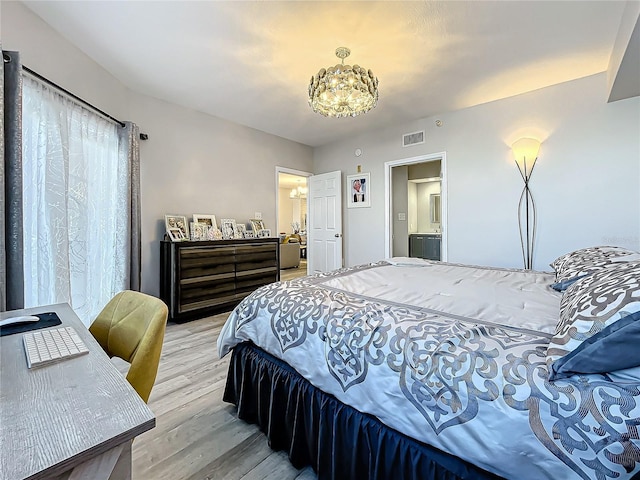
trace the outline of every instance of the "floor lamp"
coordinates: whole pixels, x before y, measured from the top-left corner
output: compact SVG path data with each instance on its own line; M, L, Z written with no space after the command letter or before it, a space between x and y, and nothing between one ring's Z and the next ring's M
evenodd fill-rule
M531 138L522 138L512 144L512 149L517 167L524 182L524 186L519 200L518 209L518 221L524 266L525 269L532 269L533 265L533 252L535 239L536 225L536 212L534 200L529 187L529 181L537 160L540 143L538 140Z

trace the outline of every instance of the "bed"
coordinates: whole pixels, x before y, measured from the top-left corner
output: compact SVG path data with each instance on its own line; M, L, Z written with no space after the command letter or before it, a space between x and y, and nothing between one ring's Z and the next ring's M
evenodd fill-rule
M433 478L604 479L640 477L640 350L633 343L640 340L640 262L636 253L614 247L597 247L571 252L553 262L554 273L480 267L407 258L393 259L261 287L239 304L225 324L217 341L220 355L232 354L224 399L238 406L238 416L261 427L273 448L287 450L294 466L312 465L319 478L386 478L418 479Z

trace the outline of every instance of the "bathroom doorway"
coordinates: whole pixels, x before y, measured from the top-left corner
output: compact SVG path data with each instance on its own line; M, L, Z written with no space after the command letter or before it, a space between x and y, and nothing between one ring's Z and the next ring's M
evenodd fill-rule
M385 180L387 192L386 199L386 240L385 245L387 257L414 257L441 260L447 260L446 201L446 153L435 154L385 163Z

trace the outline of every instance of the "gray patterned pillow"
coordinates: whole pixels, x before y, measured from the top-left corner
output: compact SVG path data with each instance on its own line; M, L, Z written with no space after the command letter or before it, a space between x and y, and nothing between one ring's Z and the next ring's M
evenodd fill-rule
M607 268L612 265L614 258L627 256L631 255L633 260L633 255L639 253L622 247L610 246L595 246L581 249L568 253L559 257L549 265L556 271L556 282L560 284L571 280L575 281L579 277Z
M561 302L559 323L547 349L547 365L549 369L549 379L554 380L567 377L575 373L601 373L640 366L640 284L640 262L627 262L595 272L577 281L565 291Z

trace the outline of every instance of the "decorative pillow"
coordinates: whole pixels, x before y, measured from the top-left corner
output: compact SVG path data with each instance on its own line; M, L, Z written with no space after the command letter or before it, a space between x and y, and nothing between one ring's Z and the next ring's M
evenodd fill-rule
M560 308L560 319L547 350L547 365L549 369L549 379L554 380L567 377L575 373L601 373L640 366L640 284L640 262L628 262L593 273L577 281L564 292Z
M587 274L581 275L557 282L550 285L551 288L559 292L563 292L570 286L574 283L582 278L583 278L588 275Z
M614 258L619 257L632 256L639 253L622 247L608 246L597 246L577 250L566 254L559 257L549 265L556 271L556 282L559 283L569 280L576 280L580 277L601 270L610 266ZM633 257L630 257L630 261L633 261Z

